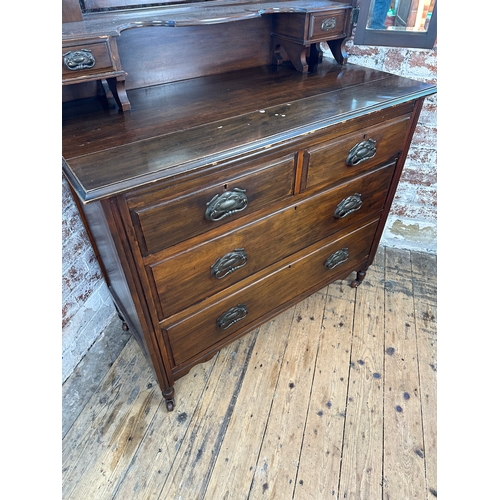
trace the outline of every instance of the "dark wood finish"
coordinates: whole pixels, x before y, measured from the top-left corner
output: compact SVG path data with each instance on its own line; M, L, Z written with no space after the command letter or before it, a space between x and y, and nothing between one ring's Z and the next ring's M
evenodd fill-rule
M73 22L77 22L82 21L83 17L80 7L79 0L62 0L62 23Z
M125 115L114 109L104 108L98 101L90 100L68 103L63 108L63 124L66 132L63 144L63 156L68 159L81 157L81 136L85 135L86 142L85 151L86 155L110 148L136 143L146 139L163 136L168 139L179 130L222 121L217 126L235 126L241 121L245 122L245 133L252 139L258 137L259 130L247 130L249 117L259 127L265 126L276 113L287 115L286 127L294 127L289 123L292 111L296 124L300 125L304 113L327 125L339 125L328 132L339 136L348 131L354 131L358 122L369 123L375 117L375 122L385 120L382 115L390 117L392 106L405 103L407 94L426 92L427 84L409 80L403 87L399 77L367 68L351 65L349 71L325 59L314 72L303 76L286 65L278 67L264 66L216 75L163 85L128 92L133 99L134 113ZM195 152L179 143L178 148L182 156L191 151L190 156L194 158ZM368 106L373 113L361 119L359 115ZM388 98L378 95L382 89L392 91ZM279 122L268 133L280 132ZM246 115L244 119L234 120L236 115ZM347 124L342 119L343 115L350 120ZM282 91L286 87L287 94L285 99ZM174 145L174 141L170 141L169 150ZM409 104L408 113L413 108ZM137 175L142 173L137 167ZM287 104L293 104L292 110Z
M272 23L270 16L245 21L243 30L241 22L227 23L222 30L220 25L207 25L187 27L168 28L148 27L125 30L116 38L123 67L127 69L126 86L127 90L222 73L271 64L272 60L270 34ZM146 52L149 57L143 57ZM230 45L231 51L227 50Z
M342 181L358 175L371 169L376 165L397 157L400 152L410 120L411 115L407 114L391 120L384 121L382 125L377 125L363 129L334 140L305 149L307 174L305 188L310 189L324 186ZM350 151L367 140L373 140L375 144L375 151L372 157L364 159L353 165L348 165L346 161L349 156Z
M356 225L381 211L393 172L393 164L381 172L376 172L360 178L356 182L343 185L280 210L265 214L259 219L248 224L238 222L231 224L230 229L222 234L215 236L211 233L211 238L199 243L193 248L189 248L188 244L180 245L163 258L161 254L150 264L152 285L158 296L158 310L161 314L160 319L178 312L185 308L227 288L231 285L324 238L342 229L347 225ZM249 263L223 279L215 279L210 272L210 268L218 258L238 248L244 248ZM344 219L335 219L334 214L337 204L354 192L362 192L364 201L362 208Z
M119 58L116 40L110 37L90 38L83 40L71 40L63 41L62 46L62 85L87 84L93 81L101 82L106 81L110 89L110 92L115 99L120 109L125 111L130 109L130 103L126 94L124 84L127 73L121 69L121 63ZM90 54L92 61L92 66L75 68L68 64L67 58L74 56L81 58L83 54Z
M334 280L358 272L352 286L359 286L373 259L396 189L423 101L436 87L365 68L324 59L317 45L320 40L335 44L340 53L350 28L351 2L310 2L288 1L265 4L253 2L209 2L181 8L173 6L85 15L85 22L64 25L63 46L81 48L94 44L101 50L100 67L88 69L83 82L108 80L100 97L63 102L63 170L75 193L110 290L122 318L133 330L152 365L169 410L174 406L174 382L195 365L210 358L223 347ZM307 70L284 57L275 65L275 40L292 42ZM189 50L175 53L184 42L201 47L199 56L187 57ZM221 257L230 272L221 280L213 270ZM126 71L128 76L110 77L113 71ZM75 78L68 70L65 74L74 87Z
M268 311L272 314L274 310L281 310L285 304L293 302L297 294L308 292L319 285L337 278L343 278L350 273L352 266L366 260L367 245L372 241L377 220L353 232L351 227L349 232L311 246L290 258L284 259L277 264L251 278L242 281L239 287L230 287L221 300L216 294L210 298L208 306L171 326L166 326L164 332L166 340L171 344L176 367L196 356L213 345L233 336L234 332L248 332L261 322L262 311ZM217 319L237 304L244 304L248 311L247 315L226 329L222 329L217 326ZM325 268L325 262L331 254L348 245L350 258L332 271ZM175 322L175 317L163 323Z
M110 85L113 89L119 87L119 92L112 91L120 110L130 110L126 90L247 67L269 64L273 58L279 64L289 59L300 72L307 72L310 45L322 41L344 40L352 31L350 2L334 2L327 0L279 0L270 4L237 0L230 3L217 1L198 2L188 10L176 2L166 5L141 8L120 10L118 16L112 12L90 12L95 8L110 8L130 5L129 2L89 2L81 22L63 22L63 45L78 42L84 45L98 37L105 37L111 44L118 44L119 50L114 51L114 59L119 66L123 57L123 64L131 74L130 81L125 82L126 74L102 76L103 79L113 79ZM78 70L80 82L87 82L93 79L87 70ZM335 26L324 27L325 18L336 19ZM287 55L276 58L280 45L284 45ZM338 59L338 51L333 52L340 63L345 64L346 58ZM66 84L78 84L78 80L66 80ZM317 62L316 51L310 63ZM241 30L241 21L246 21L245 29ZM66 93L66 98L71 99L72 93ZM68 14L68 20L74 21L72 15ZM277 37L273 39L273 30ZM219 28L224 23L224 29Z
M299 13L309 15L313 13L319 14L339 9L352 9L351 3L347 1L315 0L276 0L270 3L259 1L238 0L226 1L215 0L194 3L188 9L183 5L178 5L174 1L168 5L154 6L146 8L122 10L119 14L106 12L98 12L86 13L84 17L85 23L66 23L63 27L63 37L84 38L97 33L101 35L117 36L126 29L151 26L173 28L178 27L226 24L232 22L249 20L268 15L287 13L293 17ZM297 36L289 32L288 35Z
M87 41L84 43L79 43L63 44L62 48L63 58L65 53L81 51L91 51L96 61L94 67L85 71L85 76L96 74L109 72L114 70L110 47L108 39L103 40L97 39L92 41ZM71 70L63 63L62 67L63 85L74 78L79 78L81 74Z
M200 178L193 193L189 191L180 198L178 193L185 189L182 183L173 189L165 189L153 192L154 199L151 204L136 211L133 204L130 205L144 255L156 252L202 233L206 232L240 217L245 216L288 197L293 196L295 155L290 154L270 161L265 158L239 164L226 172L217 173L217 178ZM240 210L226 216L221 215L220 220L208 220L205 216L209 202L220 196L240 189L247 200L247 204Z
M72 159L70 168L65 169L68 175L74 177L76 189L84 200L88 201L166 178L207 167L216 162L218 170L222 160L227 161L303 141L313 122L316 132L341 134L356 126L364 108L374 112L406 102L409 96L416 98L427 94L429 86L424 83L400 79L395 76L353 66L351 72L325 62L325 67L332 70L323 74L312 74L310 79L288 68L282 72L291 79L282 78L280 69L277 78L272 70L263 70L267 76L258 78L258 85L253 87L253 78L248 76L249 89L239 105L237 101L250 70L229 75L229 81L219 77L208 77L208 87L204 88L205 79L197 79L191 88L191 82L186 83L188 94L183 94L184 87L178 84L166 85L166 89L139 89L130 94L135 111L132 116L105 111L107 120L103 122L99 113L85 121L86 113L91 112L93 103L71 116L63 114L64 125L68 133L68 142L63 142L63 155L67 160ZM121 159L119 165L108 151L111 146ZM86 136L86 155L81 154L81 139ZM239 81L233 94L230 89L234 77ZM200 105L200 91L209 103ZM287 96L283 99L283 85L287 82ZM340 74L345 76L345 83L337 81ZM351 118L356 120L352 123L343 123ZM390 99L384 96L392 89Z
M273 44L277 63L280 64L287 59L291 61L297 71L306 73L310 66L320 61L317 52L311 52L315 44L322 42L331 42L335 40L345 40L352 32L351 13L351 6L347 4L338 9L329 9L326 5L324 10L320 12L307 12L280 14L275 14ZM347 60L345 56L339 57L339 53L336 49L333 54L339 64L346 64ZM281 51L282 47L285 51L285 56Z
M115 9L129 7L133 7L139 5L146 5L150 6L161 5L167 2L156 1L148 2L141 0L81 0L83 3L85 11L100 10L111 9ZM188 1L186 0L178 0L175 2L170 3L180 3Z

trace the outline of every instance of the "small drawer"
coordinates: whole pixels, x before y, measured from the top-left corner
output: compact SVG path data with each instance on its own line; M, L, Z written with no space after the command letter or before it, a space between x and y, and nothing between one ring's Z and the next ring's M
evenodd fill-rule
M220 299L213 298L209 307L199 311L179 322L163 328L163 335L171 347L175 365L179 366L216 345L223 342L247 328L251 328L259 322L270 317L269 315L305 292L334 280L343 278L358 265L367 258L377 226L376 220L355 231L346 231L335 238L323 241L299 253L271 268L267 274Z
M330 40L340 36L345 36L345 25L346 15L351 11L343 9L328 12L324 12L316 14L311 14L309 20L308 41L315 41Z
M181 249L171 256L149 266L150 277L160 320L201 301L251 275L350 225L357 225L381 211L392 176L393 168L389 166L327 191L316 195L242 227L200 244L193 248ZM357 194L361 194L361 206L343 217L335 216L344 201Z
M220 175L216 181L207 185L206 179L200 178L192 190L176 198L166 200L162 199L161 190L157 200L145 207L131 208L131 213L143 255L154 253L251 213L287 197L292 196L295 179L295 153L266 162L262 161L250 163L250 168L244 166L228 171L227 176ZM178 187L179 191L183 189L182 185Z
M339 183L365 172L396 157L401 150L410 121L410 113L384 123L369 127L337 139L307 148L305 152L305 166L307 173L304 189L307 189Z
M95 42L82 44L66 45L62 47L62 69L63 81L103 72L112 71L114 68L111 50L108 40L100 40Z

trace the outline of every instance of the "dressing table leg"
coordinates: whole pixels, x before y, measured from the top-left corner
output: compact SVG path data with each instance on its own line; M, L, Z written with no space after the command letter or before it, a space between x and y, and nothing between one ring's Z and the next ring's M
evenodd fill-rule
M115 309L119 318L122 323L122 330L125 331L129 331L129 327L126 321L121 312L115 302L114 307L115 305Z
M353 288L357 288L361 283L364 279L366 275L366 270L361 270L357 272L356 279L352 281L351 286Z
M169 387L164 391L162 391L162 394L165 399L166 406L168 411L173 411L174 407L175 407L174 394L174 389L173 387Z
M283 47L289 59L297 71L301 73L308 73L308 63L307 61L308 47L301 44L275 37L274 42L276 63L281 65L282 59L280 52L280 47Z
M323 51L320 45L320 43L315 43L317 44L313 44L310 46L309 63L309 67L311 68L322 62L323 58Z
M347 39L341 39L339 40L332 40L327 42L332 53L335 59L339 64L343 65L347 64L348 55L345 47Z
M107 81L110 89L117 103L122 111L126 111L131 109L131 105L126 92L125 85L125 80L117 78L108 78Z

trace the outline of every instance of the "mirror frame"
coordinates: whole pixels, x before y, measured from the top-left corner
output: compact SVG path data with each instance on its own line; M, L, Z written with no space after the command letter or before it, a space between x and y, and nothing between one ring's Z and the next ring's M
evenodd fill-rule
M360 0L359 14L357 24L353 41L354 45L365 45L414 48L433 49L437 38L437 0L428 27L427 32L383 30L370 30L366 28L371 0Z

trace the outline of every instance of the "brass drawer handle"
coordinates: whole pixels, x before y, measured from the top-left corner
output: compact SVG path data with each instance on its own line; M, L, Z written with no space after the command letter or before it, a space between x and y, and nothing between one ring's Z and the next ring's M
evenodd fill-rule
M357 165L362 162L372 158L376 155L376 146L375 148L376 141L370 138L357 144L350 150L345 163L349 166L353 166Z
M362 205L361 194L356 193L353 195L348 197L343 200L338 204L334 213L334 218L343 218L352 213L360 209Z
M220 316L217 320L217 327L220 329L225 330L244 318L248 315L248 310L245 304L238 304L237 306L230 309Z
M321 25L321 31L329 31L335 28L336 26L336 18L334 17L324 19Z
M348 248L343 248L337 251L328 257L324 264L325 268L329 270L333 269L344 262L348 261L349 255Z
M247 256L244 249L236 249L232 252L230 252L216 260L216 261L211 267L211 275L217 279L221 279L225 277L236 270L241 268L246 265L247 261Z
M205 219L212 221L219 221L237 212L244 210L248 204L248 200L245 194L246 190L237 188L232 191L226 191L221 195L217 194L211 201L207 203L207 208L205 214Z
M75 51L70 51L62 55L64 64L69 70L73 71L80 70L89 69L95 66L96 61L90 50L86 49L83 49Z

